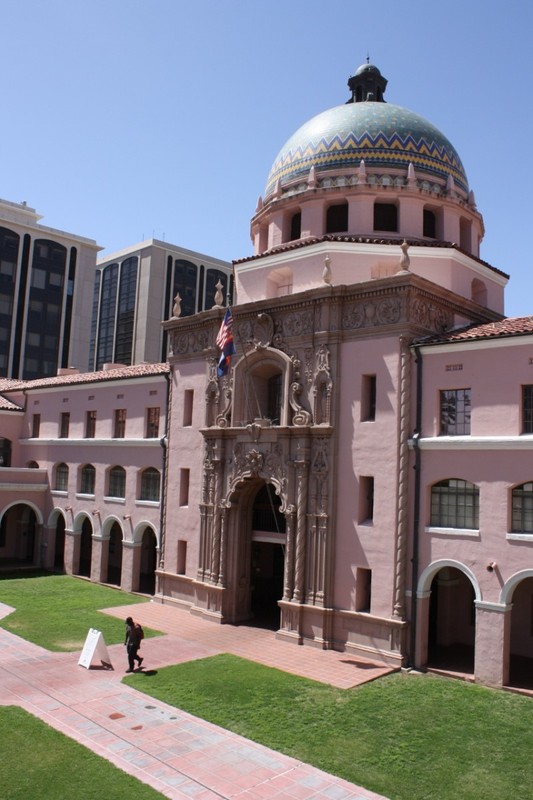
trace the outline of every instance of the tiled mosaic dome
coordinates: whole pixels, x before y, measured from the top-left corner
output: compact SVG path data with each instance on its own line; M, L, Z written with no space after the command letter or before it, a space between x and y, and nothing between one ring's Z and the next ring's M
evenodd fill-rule
M299 177L306 179L313 165L317 174L330 170L358 168L363 159L367 168L378 168L384 171L401 168L405 172L411 162L418 176L426 175L446 180L452 175L456 186L468 193L468 182L461 160L449 140L433 125L422 117L404 108L384 102L365 101L349 103L332 108L316 116L303 125L287 142L277 156L270 171L265 192L265 200L273 193L278 181L282 187Z

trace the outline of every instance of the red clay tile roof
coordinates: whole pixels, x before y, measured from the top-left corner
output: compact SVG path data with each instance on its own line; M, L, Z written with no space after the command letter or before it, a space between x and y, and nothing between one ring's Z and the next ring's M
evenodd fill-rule
M331 234L327 234L323 236L289 242L272 248L265 252L240 259L233 260L233 265L238 265L272 255L306 247L323 242L345 242L371 244L400 245L403 240L401 237L392 238L356 236ZM468 256L485 267L509 280L509 275L463 249L456 244L440 240L424 241L426 240L407 240L410 247L451 248Z
M102 370L96 372L74 373L26 381L22 380L0 379L0 392L31 390L41 388L59 386L65 386L86 383L96 383L115 380L144 377L169 373L170 368L168 363L147 364L119 367L114 369Z
M0 395L0 411L16 411L21 412L25 409L8 400L4 397Z
M516 336L530 335L533 334L533 316L526 317L506 318L499 321L481 324L476 324L439 334L433 335L417 341L418 344L435 344L466 341L477 340L483 340Z

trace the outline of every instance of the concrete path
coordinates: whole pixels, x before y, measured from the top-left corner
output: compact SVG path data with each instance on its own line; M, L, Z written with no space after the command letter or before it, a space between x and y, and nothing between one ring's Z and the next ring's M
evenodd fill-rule
M167 797L176 800L368 800L388 800L383 797L217 727L121 684L127 661L124 645L108 646L113 669L85 669L77 665L80 653L51 653L0 628L0 705L18 705L127 772L132 773ZM122 618L131 615L145 626L162 631L168 635L146 640L143 644L144 667L148 671L168 665L224 652L230 652L286 671L345 688L365 682L390 672L390 668L340 653L320 651L275 640L274 632L243 626L220 626L192 617L188 612L154 603L108 609L106 613ZM10 613L10 608L0 603L0 617Z

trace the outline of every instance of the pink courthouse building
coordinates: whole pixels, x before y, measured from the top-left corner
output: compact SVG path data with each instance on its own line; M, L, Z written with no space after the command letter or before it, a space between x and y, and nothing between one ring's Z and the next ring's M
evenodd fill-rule
M450 141L425 118L383 100L387 82L376 67L366 63L349 80L348 101L314 117L289 138L276 157L251 222L253 256L234 262L233 333L236 351L226 376L218 377L216 340L224 313L222 290L213 309L182 318L178 309L161 324L168 342L168 363L1 385L0 432L4 437L4 482L0 483L1 557L29 561L153 595L155 601L173 604L215 623L263 624L287 641L384 661L396 667L411 666L464 674L492 686L524 686L533 664L533 320L504 318L504 291L508 276L479 257L484 225L460 158ZM98 434L93 443L87 436L88 413L95 408ZM158 434L149 436L149 414L159 407ZM117 412L125 411L125 435L116 435ZM92 493L87 491L86 467L94 467Z

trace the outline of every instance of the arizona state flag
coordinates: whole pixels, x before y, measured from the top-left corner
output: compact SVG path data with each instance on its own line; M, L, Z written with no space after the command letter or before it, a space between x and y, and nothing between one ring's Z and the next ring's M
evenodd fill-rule
M221 349L221 353L218 364L217 371L218 376L221 377L227 374L231 361L231 356L236 353L233 337L233 319L230 307L227 307L216 341L217 346Z

